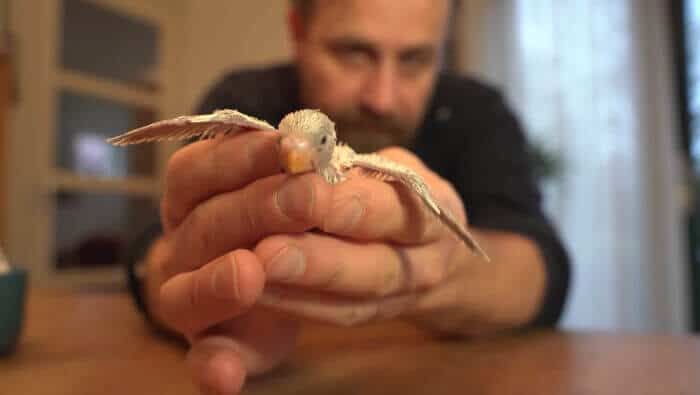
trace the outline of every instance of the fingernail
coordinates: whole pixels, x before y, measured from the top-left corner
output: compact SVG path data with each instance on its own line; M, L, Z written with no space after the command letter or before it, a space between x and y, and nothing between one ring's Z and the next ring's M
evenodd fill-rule
M312 186L307 179L302 181L296 180L288 180L277 193L276 198L278 206L284 215L295 220L309 220L312 215L311 211L314 204L314 193Z
M236 261L233 254L229 254L222 262L218 263L213 276L212 287L214 295L223 299L232 300L238 300L240 295L237 278L238 277Z
M323 229L328 232L335 233L346 232L352 230L358 223L364 212L364 207L357 196L351 196L351 197L343 200L333 207L330 214L325 220Z
M278 253L273 257L267 267L267 275L269 279L282 282L291 281L300 277L304 272L306 265L305 258L302 252L299 248L292 246L286 246Z

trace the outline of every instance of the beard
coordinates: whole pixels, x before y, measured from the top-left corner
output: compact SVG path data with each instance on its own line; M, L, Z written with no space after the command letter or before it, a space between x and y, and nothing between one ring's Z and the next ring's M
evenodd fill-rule
M336 130L339 142L347 143L351 147L358 153L369 153L377 151L390 146L399 146L406 147L411 143L415 135L415 127L392 116L380 116L363 111L346 111L341 113L335 114L332 118L336 125Z

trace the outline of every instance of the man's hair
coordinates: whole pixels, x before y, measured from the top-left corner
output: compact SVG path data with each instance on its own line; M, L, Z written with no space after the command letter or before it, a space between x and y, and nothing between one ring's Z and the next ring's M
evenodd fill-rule
M445 57L443 60L446 62L444 67L453 68L457 67L454 62L456 61L455 53L456 49L455 34L455 25L458 19L457 15L462 5L462 0L450 0L450 14L448 15L447 28L447 41ZM315 11L317 4L317 0L289 0L290 5L298 11L305 24L309 21Z
M308 20L313 13L316 5L316 0L290 0L291 5L296 9L305 20ZM450 0L452 10L455 10L460 4L460 0ZM452 17L449 18L452 19Z

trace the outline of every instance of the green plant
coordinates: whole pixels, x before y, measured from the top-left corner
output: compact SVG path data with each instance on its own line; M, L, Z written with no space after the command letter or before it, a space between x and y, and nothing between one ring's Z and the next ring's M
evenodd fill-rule
M533 172L536 178L541 181L545 181L555 179L561 177L564 171L565 166L564 159L560 154L541 143L530 141L528 144L528 151L530 159L532 163Z

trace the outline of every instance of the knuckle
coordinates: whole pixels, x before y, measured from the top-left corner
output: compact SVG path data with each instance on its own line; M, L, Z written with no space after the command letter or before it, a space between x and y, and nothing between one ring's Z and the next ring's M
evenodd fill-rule
M249 189L245 189L241 192L244 194L242 206L238 207L239 219L238 228L242 230L244 233L249 234L256 230L260 225L261 219L259 218L260 214L259 215L258 205L250 203L257 202Z
M200 206L193 209L178 229L178 241L175 246L180 252L176 255L182 260L187 260L192 267L198 267L200 262L193 262L193 258L198 256L206 252L215 253L216 249L215 240L217 225L216 226L217 217L210 214Z
M239 155L231 155L231 153L226 150L227 147L226 142L221 142L213 146L209 155L207 155L205 160L209 161L208 168L211 173L211 179L218 180L226 180L231 178L232 169L230 168L234 165L230 159L241 156ZM247 155L235 162L237 167L249 169Z
M176 215L172 212L170 203L168 198L164 196L161 200L159 207L161 222L162 226L166 232L172 230L177 224L178 220L176 219Z
M444 250L444 262L445 280L455 274L461 267L461 263L465 261L464 254L464 249L460 247L462 247L462 243L455 238L450 238L446 243Z
M307 217L305 218L305 222L321 223L320 219L322 219L326 214L331 205L332 194L330 185L323 180L320 176L313 175L305 181L308 185L308 202L309 208L307 212Z
M172 233L166 233L152 243L145 259L148 263L146 266L146 275L155 279L155 283L160 287L166 281L176 273L174 266L175 258L174 260L175 253L174 242Z
M252 178L251 174L255 172L255 158L252 152L259 145L254 141L238 141L234 139L212 140L213 145L210 153L202 160L206 160L205 165L209 173L207 178L210 178L223 184L227 184L234 189L241 187L247 181ZM235 136L239 138L250 137L248 136Z
M166 283L160 288L159 303L159 318L167 325L184 334L191 333L195 331L192 318L198 307L200 302L197 288L197 282L192 275L188 275L183 283L179 281Z
M186 175L191 166L190 156L184 149L180 149L171 156L167 163L165 171L165 191L163 195L162 202L165 206L161 212L167 220L167 223L172 225L182 220L183 214L178 209L186 206L186 203L181 200L188 194L182 193L187 186Z
M179 186L178 182L180 177L184 171L190 168L192 164L189 152L186 146L174 152L168 160L167 162L165 174L166 186L169 189L175 190Z
M419 243L429 241L435 238L435 235L439 234L442 228L442 224L438 218L429 210L427 208L423 210L424 216L424 220L421 221L419 226L417 227L415 243Z
M371 217L368 213L372 210L372 206L368 199L363 194L362 190L345 194L341 194L335 193L328 215L324 217L321 229L326 232L337 234L354 234L371 231L372 226Z
M383 297L394 293L401 289L405 279L401 262L397 261L393 264L387 265L387 270L380 276L378 276L378 280L379 284L376 288L375 296Z
M215 249L215 230L217 227L213 225L215 217L201 214L196 217L199 218L199 226L194 227L197 231L194 234L194 243L195 251L211 251Z
M450 213L458 220L465 224L466 222L466 213L461 198L451 183L441 178L437 178L435 185L435 197L444 209L445 209Z
M384 271L381 275L377 276L377 283L375 287L375 296L382 297L395 293L404 288L407 288L410 281L409 273L410 261L404 249L399 247L394 246L390 248L389 256L384 259Z
M193 312L198 311L201 304L202 298L202 293L200 277L196 275L196 272L192 273L188 276L189 280L188 294L189 296L186 307L185 312Z
M418 244L428 240L432 234L436 220L435 216L429 208L421 201L419 197L412 194L406 190L402 190L398 197L404 213L401 218L399 234L394 238L401 243Z
M309 175L287 180L275 193L274 198L275 211L288 221L307 224L321 224L321 222L331 204L330 191L330 186L324 182L321 178L314 175Z
M421 202L416 202L416 210L412 210L405 222L403 233L399 238L399 242L413 244L421 244L433 240L438 233L442 224L432 211Z
M437 286L445 280L446 276L446 272L444 266L440 264L431 264L424 267L421 278L418 284L420 288L425 289L429 289Z
M327 271L318 279L318 285L323 289L332 290L340 288L345 277L345 265L341 262L337 260L332 260L326 265L321 266L327 267ZM299 277L303 277L305 273L302 273Z
M268 132L252 132L248 134L249 141L244 144L245 152L242 156L245 160L245 165L252 169L255 165L261 165L275 157L271 157L272 152L270 148L275 146L271 144L272 139Z
M274 200L276 211L284 217L294 221L302 221L309 217L309 213L311 208L312 198L312 191L309 184L303 181L299 182L296 178L285 182L275 193Z

